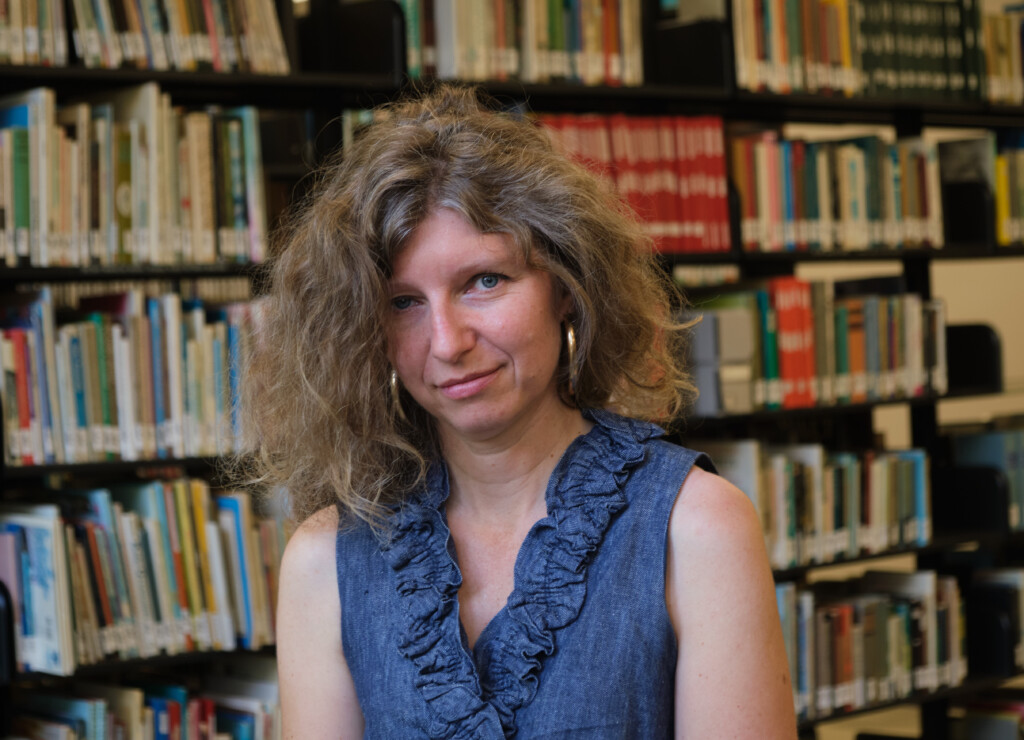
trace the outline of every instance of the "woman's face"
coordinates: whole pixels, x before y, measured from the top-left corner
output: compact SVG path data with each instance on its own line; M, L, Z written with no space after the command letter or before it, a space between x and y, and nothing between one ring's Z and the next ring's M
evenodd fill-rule
M455 211L439 208L416 229L395 261L389 286L390 307L386 326L389 358L401 381L413 398L437 420L443 439L450 434L465 440L487 441L518 428L523 429L561 403L557 393L556 374L562 339L561 325L571 302L549 273L527 266L507 235L482 234Z

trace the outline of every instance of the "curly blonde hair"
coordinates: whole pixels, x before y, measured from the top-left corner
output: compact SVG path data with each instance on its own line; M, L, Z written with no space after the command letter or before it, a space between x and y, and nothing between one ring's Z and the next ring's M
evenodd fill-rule
M392 104L348 149L322 169L312 193L291 214L279 252L268 267L270 286L243 386L242 411L254 481L288 490L291 516L300 522L320 508L340 502L342 513L376 525L421 482L428 465L440 455L431 418L403 391L404 419L391 401L384 321L391 264L416 228L437 208L455 210L481 232L507 234L531 265L550 272L572 296L571 319L577 338L575 399L562 399L582 407L607 408L639 418L665 422L678 415L694 389L681 363L681 326L672 319L678 293L654 256L651 244L627 207L603 182L556 150L545 132L523 117L492 110L473 89L444 84L426 94ZM566 386L570 371L563 349L560 388Z

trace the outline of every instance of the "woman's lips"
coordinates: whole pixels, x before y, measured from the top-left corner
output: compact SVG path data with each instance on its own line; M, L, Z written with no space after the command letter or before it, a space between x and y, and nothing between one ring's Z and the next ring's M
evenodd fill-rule
M442 383L439 387L444 396L453 400L458 400L470 397L478 393L486 387L496 378L498 369L485 372L467 375L460 378Z

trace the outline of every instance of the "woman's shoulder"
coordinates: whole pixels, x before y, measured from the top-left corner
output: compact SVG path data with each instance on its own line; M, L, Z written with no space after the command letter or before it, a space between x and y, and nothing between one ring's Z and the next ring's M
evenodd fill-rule
M339 518L337 508L330 505L316 512L301 522L288 540L282 560L282 570L306 571L309 567L325 563L325 557L329 554L333 557L338 532Z
M713 553L726 553L747 548L763 548L763 537L757 512L749 497L734 485L718 475L694 465L684 482L671 514L670 533L675 547L709 556Z

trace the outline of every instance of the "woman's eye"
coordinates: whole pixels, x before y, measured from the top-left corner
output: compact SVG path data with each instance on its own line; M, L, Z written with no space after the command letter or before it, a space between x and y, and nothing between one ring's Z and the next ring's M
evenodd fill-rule
M486 289L492 289L498 286L501 280L501 276L496 274L484 274L477 279L480 286Z
M398 310L405 310L413 305L413 299L407 296L399 296L392 299L392 306Z

